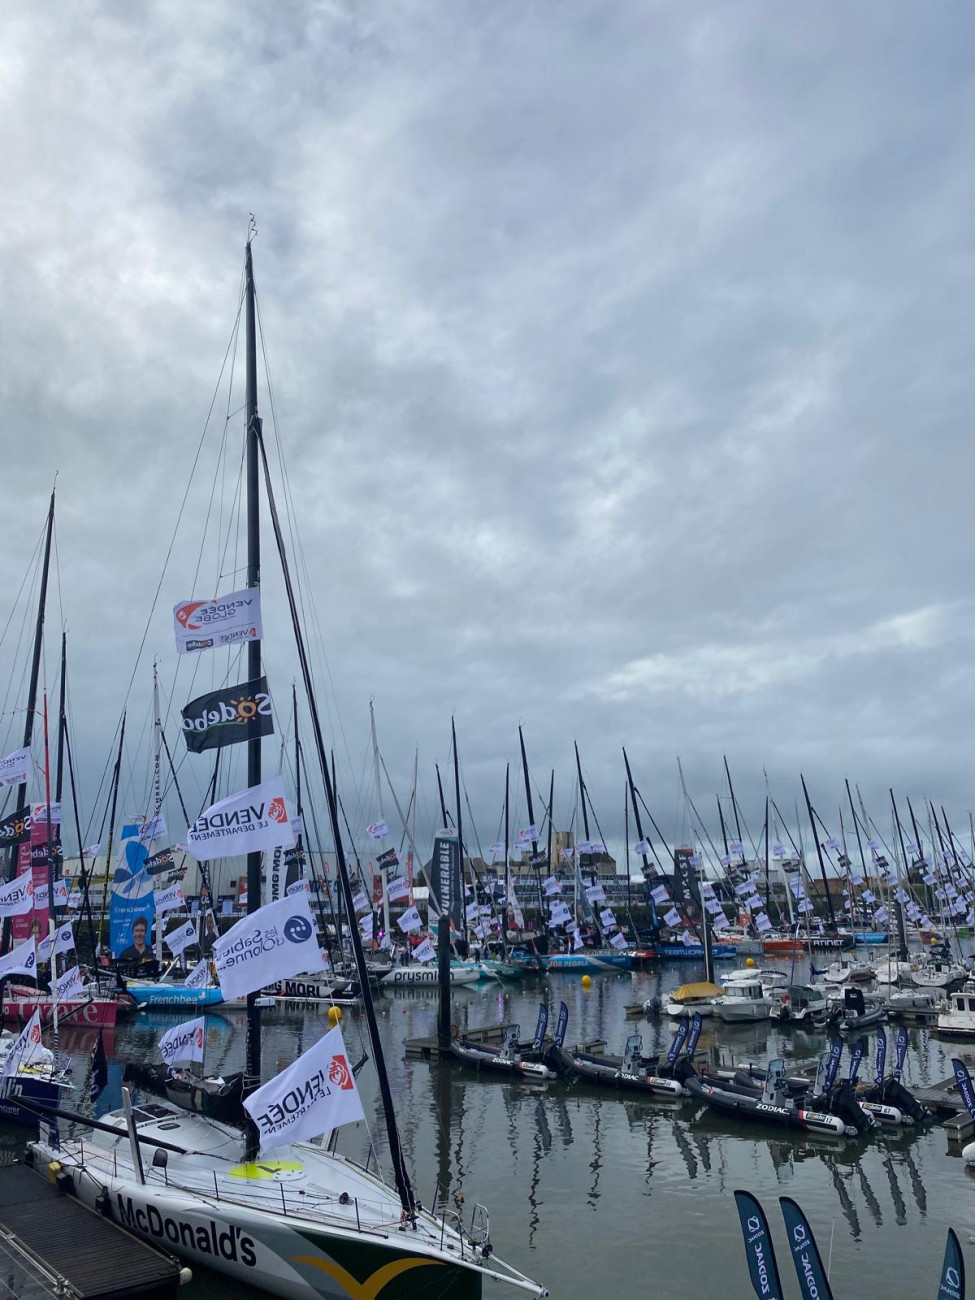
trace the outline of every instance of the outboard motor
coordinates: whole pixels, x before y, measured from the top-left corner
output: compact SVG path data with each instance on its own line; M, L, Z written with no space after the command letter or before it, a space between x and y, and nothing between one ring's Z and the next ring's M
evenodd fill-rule
M843 1120L844 1124L861 1135L871 1130L875 1124L875 1119L861 1108L853 1088L848 1081L841 1081L833 1086L828 1096L826 1110L831 1114Z
M863 1016L866 1010L864 997L861 989L857 987L847 987L844 992L844 1010L846 1017Z
M889 1077L879 1085L874 1085L865 1095L867 1100L894 1107L919 1124L933 1117L931 1112L919 1102L899 1080Z

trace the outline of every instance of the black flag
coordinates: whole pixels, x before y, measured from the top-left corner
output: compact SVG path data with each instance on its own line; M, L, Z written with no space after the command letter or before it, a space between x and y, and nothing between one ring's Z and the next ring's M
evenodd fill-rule
M789 1197L779 1197L801 1294L812 1300L834 1300L814 1237L805 1215L797 1203Z
M29 835L30 819L30 805L24 805L23 807L5 817L0 823L0 847L8 847L26 841Z
M755 1197L746 1191L736 1190L734 1194L741 1225L752 1287L759 1300L782 1300L783 1293L767 1219L761 1206Z
M209 693L190 702L182 710L183 732L188 752L197 753L273 734L272 703L265 676L245 683Z
M963 1258L959 1242L954 1230L949 1228L937 1300L965 1300L965 1272Z

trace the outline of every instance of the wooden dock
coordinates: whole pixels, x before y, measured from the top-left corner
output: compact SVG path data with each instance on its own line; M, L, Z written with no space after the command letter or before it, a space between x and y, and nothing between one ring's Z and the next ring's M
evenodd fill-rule
M4 1300L123 1300L172 1300L190 1273L171 1257L87 1208L23 1164L0 1167L0 1297Z
M426 1037L407 1039L405 1043L406 1059L453 1059L453 1054L449 1052L444 1053L439 1050L437 1035ZM510 1026L506 1024L464 1029L464 1038L473 1043L494 1043L501 1044ZM577 1045L577 1051L600 1054L605 1052L606 1048L605 1040L595 1039L589 1042Z

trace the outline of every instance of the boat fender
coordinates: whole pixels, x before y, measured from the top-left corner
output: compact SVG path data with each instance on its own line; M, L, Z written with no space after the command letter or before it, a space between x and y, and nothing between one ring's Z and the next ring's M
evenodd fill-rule
M60 1162L55 1160L48 1163L48 1181L52 1184L56 1184L63 1171L63 1167Z
M192 1270L188 1267L184 1266L180 1269L179 1278L179 1285L182 1286L189 1284L193 1279L193 1275Z

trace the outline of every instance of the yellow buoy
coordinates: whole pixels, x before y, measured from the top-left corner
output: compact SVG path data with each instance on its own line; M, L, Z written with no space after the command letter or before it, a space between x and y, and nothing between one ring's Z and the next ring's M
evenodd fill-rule
M750 969L755 967L755 958L748 956L745 963L746 967Z
M592 982L591 977L587 974L582 976L581 984L585 988L589 988Z
M331 1027L335 1027L339 1023L342 1018L342 1011L340 1007L336 1006L329 1007L328 1016L328 1021Z

